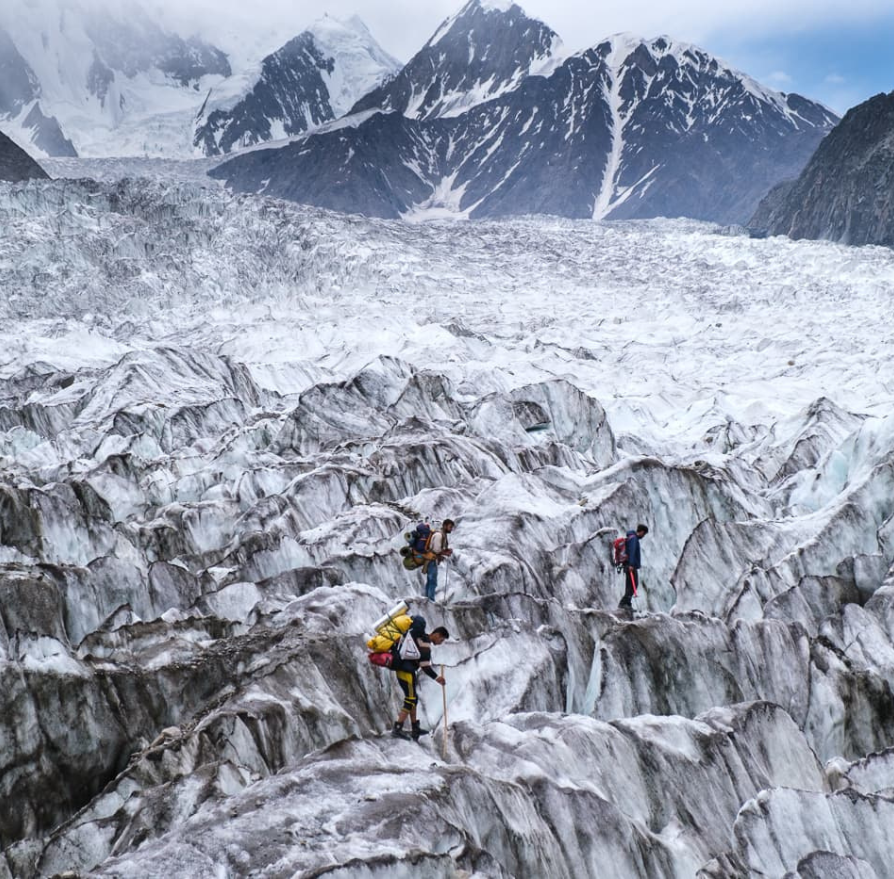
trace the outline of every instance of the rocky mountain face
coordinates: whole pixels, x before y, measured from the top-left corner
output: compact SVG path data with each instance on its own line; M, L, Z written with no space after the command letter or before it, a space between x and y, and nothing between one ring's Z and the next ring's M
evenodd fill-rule
M226 56L221 50L195 37L185 39L177 34L165 31L142 10L137 9L133 18L127 22L110 17L107 12L85 16L84 32L94 47L93 58L88 75L88 89L103 105L110 94L114 95L116 80L122 75L129 79L155 69L182 87L195 88L203 78L210 75L227 76L232 72Z
M793 238L826 239L854 245L873 244L894 247L894 189L891 178L891 168L894 161L894 93L878 95L849 111L823 142L797 179L763 201L749 225L775 235L788 235Z
M685 216L725 223L743 223L752 215L762 195L779 180L797 174L837 119L830 111L806 99L765 89L743 74L730 70L704 51L662 37L651 41L622 35L562 61L552 55L553 32L523 16L518 7L495 8L475 0L444 26L400 74L356 104L354 115L276 153L239 156L213 173L238 192L263 192L301 202L382 217L444 212L477 218L547 213L576 218L635 218Z
M49 175L24 151L0 131L0 181L17 182L29 179L46 179Z
M702 50L660 38L623 47L618 42L600 48L607 57L623 58L612 78L615 146L609 163L613 184L606 207L610 217L685 216L721 222L739 222L750 216L760 197L775 183L798 172L838 118L822 106L795 94L783 95L763 87L744 74L732 70Z
M228 153L236 146L248 146L280 137L301 133L334 118L322 74L334 70L334 59L325 57L316 46L310 34L304 34L290 41L274 54L264 59L260 75L250 93L231 110L216 109L205 115L205 106L199 113L194 143L206 155ZM279 121L279 131L275 133L272 126Z
M39 151L49 156L74 157L78 154L71 141L66 138L58 121L55 117L45 115L41 108L40 99L42 95L41 86L37 76L18 50L10 35L0 24L0 118L7 127L15 126L19 128L22 140L33 145Z
M40 94L39 84L35 75L17 49L6 29L0 28L0 80L0 109L7 118L11 115L16 115Z
M361 21L355 18L345 24L326 18L262 61L260 73L251 88L232 105L214 108L213 92L197 115L194 145L206 156L227 153L237 147L248 146L305 132L335 118L343 112L346 99L351 101L398 68L400 64L381 51Z
M891 352L864 346L866 310L894 280L894 255L877 248L847 260L836 245L729 237L691 221L603 225L552 218L469 224L394 224L162 181L34 181L0 187L0 461L0 878L74 874L109 877L336 874L345 877L676 876L729 879L758 875L884 879L894 856L894 424L888 380ZM387 735L399 702L394 676L367 663L365 644L372 622L402 598L451 637L433 656L446 666L448 719L440 687L423 677L420 716L432 733L417 744ZM458 522L435 602L422 600L420 578L401 567L398 550L411 523L450 516ZM608 560L610 539L637 520L650 523L636 616L615 613L622 582ZM831 386L849 388L843 401L822 394Z

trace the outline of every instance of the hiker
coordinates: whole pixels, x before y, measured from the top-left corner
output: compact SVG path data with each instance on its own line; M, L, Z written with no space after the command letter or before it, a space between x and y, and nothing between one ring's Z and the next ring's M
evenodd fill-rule
M637 593L640 584L639 571L641 564L640 542L650 529L644 524L640 523L636 527L636 531L628 530L626 537L626 550L627 558L623 565L625 592L618 606L620 608L632 608L631 598Z
M426 551L423 555L424 560L423 571L426 575L425 594L429 600L434 601L435 597L438 579L438 566L442 560L453 554L448 544L448 535L453 531L455 524L453 520L448 518L444 520L440 530L432 532Z
M425 634L425 619L416 616L413 623L405 637L412 637L419 651L419 659L405 659L395 655L392 666L404 695L403 704L392 730L393 737L417 740L429 731L420 727L417 717L417 671L421 669L427 675L441 685L445 686L445 679L434 671L431 664L431 645L439 645L450 637L446 628L442 626L435 629L429 634ZM411 721L411 733L407 733L403 728L407 715Z

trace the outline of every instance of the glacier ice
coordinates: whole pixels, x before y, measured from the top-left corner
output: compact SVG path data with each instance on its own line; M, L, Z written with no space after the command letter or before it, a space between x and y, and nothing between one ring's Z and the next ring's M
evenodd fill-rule
M0 335L0 876L424 876L777 876L883 877L893 855L889 835L894 784L894 433L886 378L893 340L882 324L867 341L864 313L891 307L894 258L889 251L718 234L717 227L686 221L589 223L543 218L491 223L409 225L334 214L162 176L158 179L62 180L0 186ZM434 732L420 745L385 736L399 701L390 675L365 662L368 626L399 598L454 636L434 654L446 666L449 734L445 741L440 687L422 681L421 719ZM396 552L409 525L423 516L458 520L437 603L428 603ZM622 592L607 552L611 537L639 519L650 523L637 616L629 621L612 612Z

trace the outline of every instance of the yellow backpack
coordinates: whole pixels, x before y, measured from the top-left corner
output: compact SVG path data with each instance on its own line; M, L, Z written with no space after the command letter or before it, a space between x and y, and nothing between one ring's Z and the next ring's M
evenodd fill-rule
M367 647L375 653L389 651L408 629L412 623L412 619L408 614L408 606L405 601L400 601L372 625L376 634L367 641Z
M412 625L413 620L410 615L404 613L395 617L389 617L385 623L376 628L376 635L367 641L367 647L373 652L389 652Z

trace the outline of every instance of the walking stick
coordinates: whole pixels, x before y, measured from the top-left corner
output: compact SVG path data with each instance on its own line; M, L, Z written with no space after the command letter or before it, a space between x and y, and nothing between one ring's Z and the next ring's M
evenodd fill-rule
M442 751L442 757L446 762L447 746L447 725L448 721L447 712L446 683L442 686L443 708L443 728ZM444 676L444 667L443 663L440 667L440 672L442 679Z

